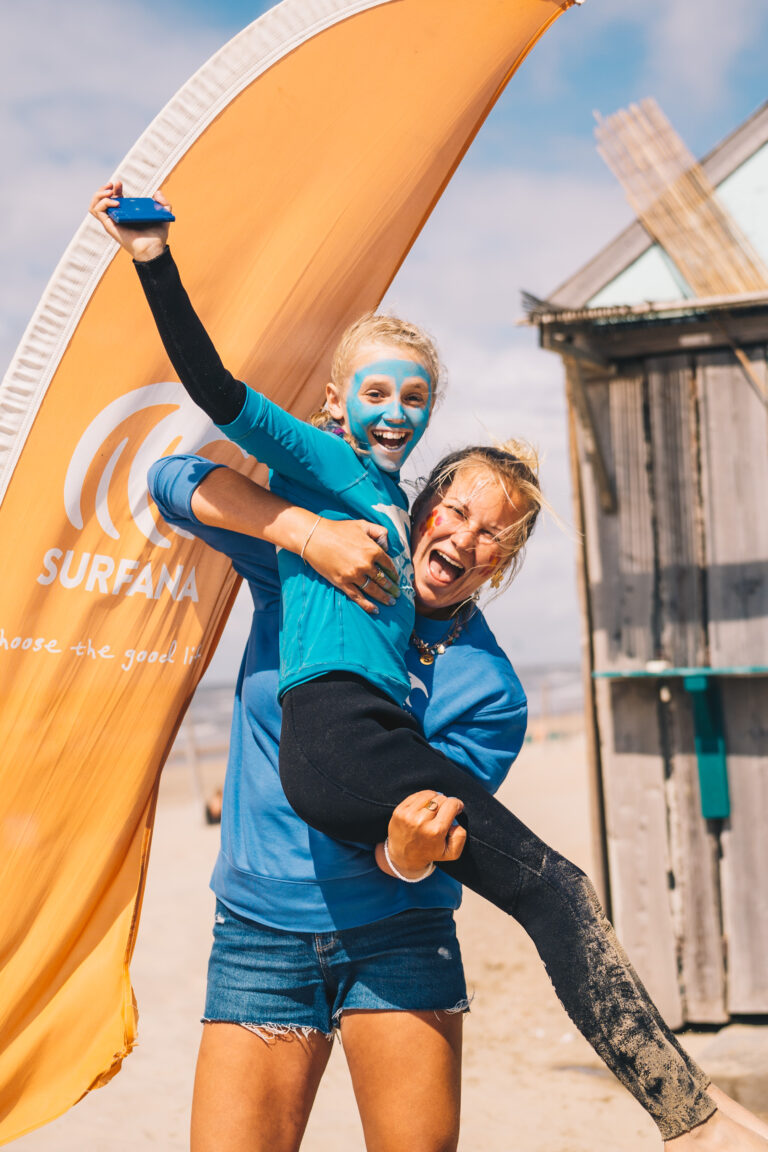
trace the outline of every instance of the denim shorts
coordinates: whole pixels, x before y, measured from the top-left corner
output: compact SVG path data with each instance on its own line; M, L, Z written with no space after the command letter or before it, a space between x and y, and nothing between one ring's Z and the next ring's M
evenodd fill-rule
M217 900L212 951L210 956L204 1022L233 1022L252 1027L253 1031L320 1031L330 1037L345 1009L466 1012L468 1005L465 979L452 911L445 909L409 910L365 926L328 933L293 933L242 918Z

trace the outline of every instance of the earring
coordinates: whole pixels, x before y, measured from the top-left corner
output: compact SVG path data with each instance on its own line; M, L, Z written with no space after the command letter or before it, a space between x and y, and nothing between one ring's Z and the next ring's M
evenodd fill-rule
M490 579L490 585L494 590L498 590L504 577L504 569L502 566L498 566L495 570Z

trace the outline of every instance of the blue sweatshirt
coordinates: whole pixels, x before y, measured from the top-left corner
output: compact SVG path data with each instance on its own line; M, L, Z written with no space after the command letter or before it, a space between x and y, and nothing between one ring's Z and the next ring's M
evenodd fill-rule
M458 908L462 887L438 869L427 881L408 885L379 871L370 848L336 841L308 827L290 808L279 783L278 756L281 716L278 700L278 631L280 592L274 547L251 537L202 525L189 507L193 492L205 476L219 465L193 455L162 458L150 469L150 491L167 523L186 529L231 558L235 570L248 581L254 605L252 624L237 682L222 817L222 841L211 884L216 895L237 914L287 931L326 932L364 925L411 908ZM495 641L481 613L477 611L455 643L429 667L421 664L416 651L409 644L406 655L410 692L409 708L420 721L429 742L474 775L492 792L498 788L523 743L527 713L525 695L511 665ZM417 633L430 644L445 636L447 622L416 617Z

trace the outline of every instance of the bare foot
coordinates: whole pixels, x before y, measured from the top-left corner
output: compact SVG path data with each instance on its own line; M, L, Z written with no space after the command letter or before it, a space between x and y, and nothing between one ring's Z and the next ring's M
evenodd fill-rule
M717 1106L720 1111L739 1124L762 1136L764 1140L768 1140L768 1124L750 1111L745 1107L734 1100L713 1083L707 1088L707 1093Z
M664 1143L665 1152L768 1152L768 1140L738 1123L718 1109L707 1121L681 1136Z

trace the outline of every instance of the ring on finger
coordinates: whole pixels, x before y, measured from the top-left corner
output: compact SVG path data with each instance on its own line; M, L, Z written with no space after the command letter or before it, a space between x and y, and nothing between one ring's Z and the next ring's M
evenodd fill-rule
M427 803L423 805L423 808L429 811L433 812L438 810L439 804L436 797L432 797Z
M368 583L370 583L371 578L367 575L363 583L360 587L360 591L364 591Z

